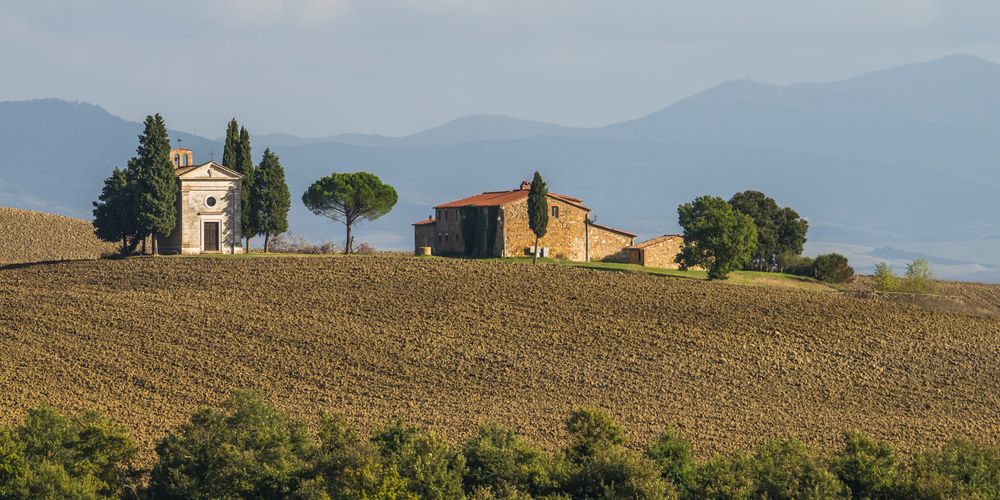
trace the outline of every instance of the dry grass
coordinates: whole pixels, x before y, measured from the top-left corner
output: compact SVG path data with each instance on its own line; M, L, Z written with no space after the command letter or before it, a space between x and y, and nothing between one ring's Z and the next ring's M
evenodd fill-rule
M854 428L882 436L904 449L937 443L953 435L970 435L987 442L1000 443L1000 321L929 310L905 304L867 301L840 295L727 285L649 275L493 262L370 256L302 258L150 258L37 265L0 271L0 423L11 423L31 407L47 400L71 409L97 407L133 428L150 456L153 442L187 417L200 403L221 401L233 388L263 388L277 405L312 420L322 411L342 411L364 430L397 415L460 438L487 420L511 424L542 444L556 447L563 437L562 419L576 406L591 405L607 409L627 426L634 442L642 442L666 425L677 425L694 437L699 454L751 446L768 434L792 434L824 447L835 445L841 430Z
M4 265L46 261L92 259L116 252L116 245L100 241L95 236L90 222L52 214L4 207L0 207L0 266Z

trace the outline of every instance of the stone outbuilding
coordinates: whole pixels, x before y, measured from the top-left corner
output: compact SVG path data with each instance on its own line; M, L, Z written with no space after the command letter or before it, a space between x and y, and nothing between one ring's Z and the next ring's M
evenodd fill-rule
M435 206L435 214L414 224L415 248L430 247L434 255L463 255L497 257L529 256L534 252L535 238L529 226L527 205L530 183L524 181L516 190L487 192ZM549 218L546 234L539 242L541 255L575 261L616 260L623 262L628 258L624 249L634 243L635 234L593 223L590 219L591 210L578 198L549 192L548 196Z
M177 200L177 223L172 233L166 237L160 237L157 242L159 251L163 253L181 253L185 254L204 253L243 253L241 228L242 208L242 188L243 176L238 173L212 161L198 165L194 164L192 150L178 148L171 150L170 155L179 184L179 192Z
M684 246L683 235L665 235L636 244L625 249L626 261L631 264L668 269L679 269L679 264L674 260Z

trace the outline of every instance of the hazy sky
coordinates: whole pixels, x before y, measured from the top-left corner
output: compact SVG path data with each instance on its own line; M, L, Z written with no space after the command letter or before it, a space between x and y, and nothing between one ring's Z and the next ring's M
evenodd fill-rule
M595 126L643 115L722 81L746 78L777 84L838 79L889 66L927 60L954 53L968 53L1000 62L1000 5L994 0L754 0L605 0L182 0L162 1L112 0L0 0L0 101L52 97L91 102L125 118L139 120L147 113L162 112L171 127L213 137L223 136L226 121L234 115L255 133L280 131L307 136L352 132L407 134L471 113L493 113L579 126Z

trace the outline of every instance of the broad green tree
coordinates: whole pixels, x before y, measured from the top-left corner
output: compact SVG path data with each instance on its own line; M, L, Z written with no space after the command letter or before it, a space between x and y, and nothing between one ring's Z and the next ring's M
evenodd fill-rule
M535 236L535 242L533 256L533 263L537 262L537 258L539 253L539 239L545 235L547 231L548 217L547 187L539 172L535 171L531 184L528 197L528 212L529 226Z
M253 207L254 211L253 217L258 234L264 234L264 249L265 253L269 251L270 237L283 233L288 229L288 222L287 217L290 207L290 192L285 180L284 170L277 155L268 148L265 151L261 162L254 171L253 190L255 194Z
M170 235L176 224L176 202L179 189L174 166L169 157L170 142L164 121L160 114L146 117L143 133L139 137L139 144L136 157L129 162L129 175L134 183L137 232L140 237L152 236L153 252L158 254L157 235Z
M389 212L397 201L398 197L394 187L384 183L375 175L367 172L356 172L354 173L333 173L314 182L303 195L302 200L306 207L315 214L327 217L334 221L343 223L346 227L345 253L350 254L352 250L352 228L362 220L375 220Z
M750 190L735 194L729 202L736 210L750 216L754 220L757 230L757 246L746 268L761 271L774 271L779 269L779 256L788 253L798 255L802 253L808 229L808 222L801 218L796 211L788 207L781 208L775 200L758 191Z
M684 230L684 247L676 259L683 269L699 266L707 269L709 279L725 279L730 272L740 269L749 263L757 244L757 230L751 217L736 210L722 198L709 196L702 196L691 202L678 206L679 224Z
M132 190L125 170L116 167L111 176L104 181L104 185L97 201L93 203L93 224L97 237L104 241L118 243L120 247L120 254L126 255L134 251L138 241L135 235L137 231Z
M158 460L151 472L152 498L289 498L314 477L312 462L316 450L305 425L266 403L256 393L240 391L224 402L220 408L202 407L189 420L159 442L156 448Z

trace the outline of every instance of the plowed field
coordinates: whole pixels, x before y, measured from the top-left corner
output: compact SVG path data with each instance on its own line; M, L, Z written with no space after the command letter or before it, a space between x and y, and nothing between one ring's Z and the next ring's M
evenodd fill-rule
M45 261L66 260L94 259L116 251L115 245L100 241L94 234L93 228L90 222L53 214L4 207L0 207L0 265Z
M149 258L36 265L0 271L0 423L10 423L30 407L46 400L71 409L95 406L130 426L149 452L155 440L188 416L199 403L221 401L233 388L260 387L278 405L310 420L323 411L341 411L364 430L395 416L462 438L482 422L497 421L515 426L539 443L557 447L563 437L562 421L571 409L584 405L603 407L620 420L638 444L666 425L677 425L693 437L699 454L751 446L768 434L793 434L820 446L835 446L842 429L859 429L888 439L904 450L938 443L954 435L969 435L985 442L1000 443L1000 320L940 311L900 303L869 301L836 294L735 286L656 276L494 262L371 256L335 257L213 258Z

